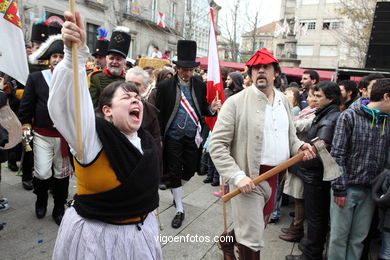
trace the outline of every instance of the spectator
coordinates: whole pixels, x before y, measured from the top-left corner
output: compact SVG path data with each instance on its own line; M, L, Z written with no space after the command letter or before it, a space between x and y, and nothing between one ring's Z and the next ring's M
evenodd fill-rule
M162 59L170 59L170 55L171 51L167 50L166 50L162 56Z
M162 57L161 51L160 53L158 46L157 48L157 46L154 46L153 51L151 55L151 58L157 59L161 59Z
M390 113L390 79L377 79L372 88L370 99L366 98L359 99L343 112L337 122L331 153L341 168L343 174L332 182L332 199L330 211L331 223L328 258L333 260L346 259L360 259L363 247L362 243L368 233L373 215L375 206L371 194L371 182L384 168L386 162L387 150L390 145L390 127L387 121Z
M375 80L384 78L384 75L379 73L373 73L366 76L359 82L358 86L360 97L364 98L368 98L370 96L368 90L370 83Z
M310 88L319 82L319 75L316 71L312 70L307 70L303 72L302 78L300 84L301 82L301 87L303 88L303 92L300 96L300 108L302 109L309 105L306 103L308 93Z
M294 199L294 211L295 213L292 222L288 228L282 228L281 230L284 234L280 235L279 238L286 241L291 242L297 242L301 240L304 236L304 210L303 187L303 183L301 179L297 176L297 169L298 165L293 165L295 166L289 168L285 179L284 188L283 192L288 195L292 196ZM313 120L315 116L316 108L316 104L314 101L314 87L309 90L307 101L309 105L305 108L299 112L299 116L294 118L294 121L297 132L297 135L300 140L305 140L308 132L310 129Z
M307 222L307 237L300 245L303 255L288 255L285 260L317 260L322 259L322 255L328 231L329 209L330 197L329 199L330 185L329 181L323 181L324 169L322 162L320 158L315 159L299 163L297 174L303 179L304 187L305 215ZM339 108L341 92L337 84L330 81L325 81L317 84L314 88L315 103L318 110L305 140L308 142L317 137L325 142L329 151L333 139L334 129L337 119L340 114ZM333 260L335 258L328 258Z
M227 77L226 84L227 88L224 89L224 94L226 99L235 94L243 90L243 79L241 73L237 72L230 72Z
M244 80L243 81L243 87L246 88L252 85L253 83L251 77L247 74L249 73L244 73L243 76Z
M296 117L300 114L299 113L301 110L299 106L300 101L299 90L298 88L294 87L290 87L285 90L285 93L291 106L292 106L292 113L294 117Z
M343 111L349 107L357 98L358 92L359 92L357 86L356 82L349 80L345 80L338 83L338 84L341 91L342 102L341 103L341 111Z
M158 73L155 85L156 87L152 89L149 96L147 100L148 102L154 105L156 104L156 100L157 88L158 84L162 81L170 78L173 77L173 73L170 70L164 69Z

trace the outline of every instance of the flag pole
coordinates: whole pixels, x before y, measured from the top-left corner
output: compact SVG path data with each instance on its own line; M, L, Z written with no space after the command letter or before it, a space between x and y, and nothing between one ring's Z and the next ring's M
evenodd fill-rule
M81 122L80 99L80 95L79 97L80 89L79 83L78 62L78 50L77 43L73 42L72 45L72 54L73 76L74 93L75 99L75 115L76 137L76 143L77 141L76 150L76 156L78 160L82 160L83 154L82 136L81 129ZM69 4L70 10L74 17L75 17L75 0L69 0Z

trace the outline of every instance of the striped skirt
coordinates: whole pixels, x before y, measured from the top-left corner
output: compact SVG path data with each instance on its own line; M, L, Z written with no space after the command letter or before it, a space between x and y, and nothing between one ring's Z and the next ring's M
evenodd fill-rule
M81 259L85 260L94 259L152 259L157 260L162 258L162 254L161 247L158 240L158 226L156 218L152 212L148 214L143 225L139 224L140 229L135 225L114 225L95 220L86 219L78 215L74 208L70 207L65 213L58 232L52 259L55 260L74 260Z

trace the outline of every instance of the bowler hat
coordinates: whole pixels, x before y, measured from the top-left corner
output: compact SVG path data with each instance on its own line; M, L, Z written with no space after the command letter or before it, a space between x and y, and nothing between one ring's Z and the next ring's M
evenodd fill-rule
M195 41L187 40L179 40L177 44L177 61L173 61L173 63L177 65L179 67L190 68L194 68L199 66L201 62L196 62L196 57L197 45Z

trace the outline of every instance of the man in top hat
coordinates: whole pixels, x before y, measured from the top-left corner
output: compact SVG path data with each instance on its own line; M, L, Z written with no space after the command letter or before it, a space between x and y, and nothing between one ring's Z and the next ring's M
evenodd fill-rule
M289 103L285 95L275 88L274 83L280 72L279 62L267 49L263 48L255 53L246 64L254 84L226 100L219 114L213 130L213 137L209 145L211 157L218 171L231 185L231 189L239 188L242 193L231 200L234 228L231 232L222 234L222 236L232 236L235 241L221 239L221 245L225 259L235 259L234 252L234 245L238 243L240 259L260 259L260 249L264 246L263 237L264 229L273 210L277 175L255 186L252 179L278 165L300 151L305 153L305 159L310 159L315 156L309 145L302 142L297 138Z
M19 118L22 124L24 137L32 132L34 136L33 140L34 156L34 173L33 182L34 192L37 196L35 207L35 212L38 219L43 218L46 214L47 208L49 184L53 188L54 206L52 216L55 222L59 225L62 219L65 208L64 208L68 194L69 176L73 171L69 158L68 150L68 146L65 140L57 130L53 124L48 111L47 104L49 93L49 86L51 81L53 68L63 59L64 51L63 42L60 35L49 36L47 41L34 53L30 57L31 61L40 60L49 60L50 69L29 74L19 109ZM50 179L53 175L54 178Z
M115 81L120 80L124 81L125 78L124 69L127 55L129 50L131 39L128 28L119 26L113 31L110 41L107 52L106 61L106 67L100 70L93 72L89 75L90 85L90 92L94 107L96 108L101 91L110 83Z
M171 188L177 212L171 224L173 228L180 228L184 219L184 211L182 203L182 187L183 183L189 180L199 168L200 145L202 141L201 134L203 116L213 116L217 110L221 105L220 101L215 99L210 106L206 100L206 87L200 78L193 76L194 69L199 66L199 62L195 62L197 45L195 41L179 40L177 46L178 59L174 62L177 67L177 74L172 78L162 81L157 87L156 107L160 110L160 126L164 150L163 153L165 182L160 185L161 189Z
M97 70L103 70L106 66L106 59L107 51L109 47L109 42L105 37L107 36L107 32L103 27L102 29L101 27L97 29L98 33L98 39L95 43L94 49L92 53L92 55L94 58L94 67L88 71L87 69L87 74Z

